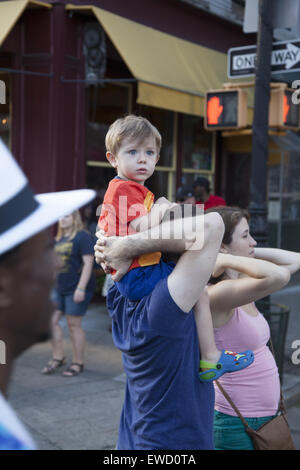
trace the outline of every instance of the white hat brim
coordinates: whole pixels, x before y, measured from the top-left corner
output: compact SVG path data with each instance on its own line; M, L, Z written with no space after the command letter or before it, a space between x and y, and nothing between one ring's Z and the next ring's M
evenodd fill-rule
M49 227L58 221L58 219L89 203L96 195L95 191L88 189L83 189L79 190L75 190L35 195L35 199L39 202L39 206L34 212L24 219L18 224L0 235L0 255L13 248L34 235Z

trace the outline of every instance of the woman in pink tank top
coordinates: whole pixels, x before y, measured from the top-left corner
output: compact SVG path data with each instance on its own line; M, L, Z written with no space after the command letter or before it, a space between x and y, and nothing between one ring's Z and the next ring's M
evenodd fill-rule
M254 302L280 289L289 282L291 274L300 269L300 254L272 248L257 248L255 240L251 237L248 224L249 218L248 212L242 209L229 207L219 207L211 210L222 215L225 227L224 237L208 291L214 328L216 345L220 349L225 345L234 351L253 350L255 359L249 367L233 374L225 374L218 380L251 426L256 429L274 416L278 408L280 393L280 385L278 371L274 358L267 345L270 335L268 323L256 308ZM240 419L215 385L215 449L254 449Z

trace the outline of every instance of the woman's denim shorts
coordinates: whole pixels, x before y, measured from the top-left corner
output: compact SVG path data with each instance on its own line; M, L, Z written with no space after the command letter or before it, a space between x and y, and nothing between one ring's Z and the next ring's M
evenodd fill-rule
M85 300L79 303L75 303L73 299L74 293L65 295L61 294L54 289L51 296L52 301L56 304L56 308L61 311L65 314L73 316L83 316L86 312L89 304L93 296L93 292L85 291Z

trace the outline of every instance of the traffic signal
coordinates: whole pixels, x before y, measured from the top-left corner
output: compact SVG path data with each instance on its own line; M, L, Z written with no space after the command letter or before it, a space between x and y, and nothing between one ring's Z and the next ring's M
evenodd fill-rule
M292 98L293 94L295 91L294 89L284 88L276 88L271 90L270 98L269 115L269 127L274 127L283 129L287 129L300 130L300 119L299 104L293 103Z
M207 130L238 129L246 127L248 123L247 102L247 93L241 89L231 89L227 90L213 90L206 93L206 102L204 126Z

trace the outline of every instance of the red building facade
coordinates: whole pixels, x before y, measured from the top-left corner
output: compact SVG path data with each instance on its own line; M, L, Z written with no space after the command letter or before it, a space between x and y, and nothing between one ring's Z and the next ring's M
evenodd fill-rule
M142 2L135 0L100 0L86 3L78 1L71 6L64 1L43 3L22 0L13 2L0 2L0 13L9 31L1 34L1 18L0 25L0 78L6 85L6 103L0 106L0 137L6 141L28 176L31 184L36 192L72 189L88 186L102 191L114 173L105 159L104 137L109 124L116 118L129 112L146 115L159 129L163 137L163 149L157 171L148 184L155 194L174 198L176 188L182 183L191 183L200 174L210 178L215 192L225 196L222 178L221 137L216 133L205 132L203 125L203 112L195 110L207 90L188 90L189 84L182 79L182 89L162 82L149 81L137 75L142 67L140 58L152 49L146 41L151 27L153 32L153 54L146 65L156 70L158 64L152 59L159 56L159 34L166 42L174 41L174 54L178 45L187 47L187 54L181 58L187 70L198 65L202 81L209 89L210 81L205 74L208 68L213 86L214 80L214 67L222 80L226 75L226 69L220 74L220 64L214 64L216 52L225 56L229 47L253 43L253 37L243 35L240 28L191 6L176 0L149 0ZM84 33L93 24L99 24L105 39L104 73L98 82L87 82L87 57L84 51ZM136 46L126 51L117 37L119 20L124 32L124 43L127 35L125 19L141 34L136 37ZM160 57L159 73L169 75L168 65L172 51L172 42L169 57ZM209 60L200 64L193 63L199 51ZM101 11L114 14L106 20L101 22ZM174 73L175 78L181 74L180 62ZM137 57L134 68L130 55ZM108 23L114 21L114 34ZM18 5L13 10L9 4ZM99 9L96 16L93 7ZM136 33L128 29L128 35ZM161 96L161 105L157 96Z

